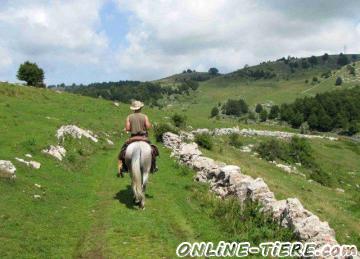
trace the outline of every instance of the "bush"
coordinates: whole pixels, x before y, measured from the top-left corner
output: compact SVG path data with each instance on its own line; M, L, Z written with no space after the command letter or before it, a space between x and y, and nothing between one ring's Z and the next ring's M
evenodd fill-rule
M233 133L229 135L229 144L234 147L236 148L240 148L243 144L239 138L239 135L235 133Z
M300 127L300 133L303 134L308 134L309 132L309 126L308 122L303 122Z
M276 119L279 115L280 109L278 105L275 105L271 107L270 112L268 118L271 119Z
M206 134L199 134L195 136L195 141L199 146L204 148L210 150L213 148L213 142L210 135Z
M229 99L223 106L223 111L226 115L230 115L239 116L247 113L248 111L248 106L245 101L241 99L239 100L233 100Z
M341 85L342 83L342 78L341 77L337 77L335 84L337 86Z
M256 113L260 113L263 109L263 108L261 104L257 104L255 110Z
M156 141L159 142L163 142L163 134L167 132L178 133L176 129L174 127L167 123L161 123L159 124L155 124L153 128Z
M212 108L210 117L212 118L218 115L219 114L219 110L216 106Z
M174 114L171 118L172 121L175 126L179 128L182 128L186 126L186 116L181 115L177 114Z
M286 160L287 160L286 155L285 149L283 143L275 139L270 139L272 140L260 143L256 149L257 153L264 159L268 160L269 161L273 161L277 159Z
M268 114L266 110L264 108L260 113L260 120L261 122L265 122L267 120Z
M304 166L308 168L315 168L314 159L312 155L313 151L310 145L306 139L295 136L290 141L288 150L289 152L289 162L298 163L300 163Z

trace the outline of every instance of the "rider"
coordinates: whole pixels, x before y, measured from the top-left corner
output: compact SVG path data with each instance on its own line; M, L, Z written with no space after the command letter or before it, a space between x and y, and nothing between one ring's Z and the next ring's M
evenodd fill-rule
M151 127L151 124L148 118L145 114L141 113L142 107L145 105L140 101L134 100L131 104L130 109L134 112L126 118L125 129L128 132L130 132L131 136L129 140L125 142L121 149L119 156L118 163L118 176L123 177L123 172L127 171L126 165L124 162L126 149L129 144L135 141L146 141L151 145L152 149L152 161L151 172L157 171L155 157L159 154L156 146L150 144L148 137L148 131Z

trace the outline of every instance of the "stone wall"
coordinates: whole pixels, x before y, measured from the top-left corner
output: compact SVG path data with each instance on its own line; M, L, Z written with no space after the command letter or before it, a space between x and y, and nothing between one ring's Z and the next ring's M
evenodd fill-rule
M212 135L216 136L229 135L234 133L237 134L245 136L258 136L273 137L285 139L292 138L290 137L296 136L304 138L313 139L315 138L320 139L337 140L337 138L323 135L318 135L300 134L288 132L278 131L259 130L249 129L240 129L236 127L232 128L217 128L213 130L210 130L206 128L198 129L191 131L192 134L203 134L203 133Z
M215 161L213 159L203 156L196 143L186 143L189 137L184 135L180 136L169 132L163 135L163 139L164 145L172 150L172 157L175 157L179 162L188 166L196 171L195 181L204 182L209 182L211 191L223 198L230 196L235 196L241 202L248 200L257 201L263 206L262 211L271 215L274 220L282 226L292 229L299 241L306 242L315 242L320 247L326 244L338 244L335 238L335 233L328 223L320 220L317 216L305 209L297 198L289 198L285 200L276 200L274 194L269 188L262 178L255 179L250 176L241 173L240 167L233 165L227 165L223 163Z

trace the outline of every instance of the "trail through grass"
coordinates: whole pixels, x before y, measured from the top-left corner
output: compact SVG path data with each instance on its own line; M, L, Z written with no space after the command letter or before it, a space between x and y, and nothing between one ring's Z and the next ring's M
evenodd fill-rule
M217 242L221 240L255 242L293 239L290 232L262 218L255 210L239 218L239 208L233 205L220 202L208 192L208 187L193 181L193 172L178 166L169 156L169 151L162 147L158 173L151 175L147 191L146 210L142 212L133 207L129 175L122 179L115 177L118 148L126 137L120 134L122 122L129 112L127 106L115 107L111 102L68 94L59 94L52 91L0 84L0 159L12 160L17 168L17 178L15 182L0 179L0 258L174 258L177 245L184 241L210 241ZM63 144L67 151L65 160L61 162L41 153L41 150L51 144L58 144L55 135L56 129L65 124L75 124L83 128L93 130L100 138L99 144L86 139L78 140L67 139ZM32 154L34 160L42 163L40 170L31 169L15 161L15 157L25 158L26 153ZM146 111L153 120L162 120L164 114L150 109ZM115 146L108 145L105 140L105 133L115 142ZM40 195L41 199L35 199L33 195Z

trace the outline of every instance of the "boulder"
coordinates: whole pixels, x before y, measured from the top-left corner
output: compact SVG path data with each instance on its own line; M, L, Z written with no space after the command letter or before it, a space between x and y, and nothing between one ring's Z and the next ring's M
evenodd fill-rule
M163 137L163 144L167 147L173 150L178 149L180 146L182 142L181 138L176 134L170 132L166 132L165 134L164 132L162 139Z
M196 156L191 162L191 166L196 170L201 170L207 172L209 172L218 169L218 167L214 160L210 158L201 156Z
M15 179L16 179L16 168L12 163L11 161L5 160L0 160L0 177L4 178Z
M236 174L240 174L241 173L240 168L239 166L233 165L227 165L225 166L220 168L220 171L218 175L217 176L218 179L221 179L225 181L229 181L230 175Z
M64 140L65 136L68 135L69 135L74 138L80 139L83 137L88 138L94 142L98 142L98 140L93 134L91 131L82 129L75 125L63 125L65 126L61 126L57 131L56 136L58 140Z
M203 171L198 171L195 176L194 179L199 182L207 182L207 176L205 172Z
M57 145L59 146L54 146L52 145L46 149L42 150L43 153L48 154L52 156L61 161L65 157L66 153L66 151L64 147Z
M40 169L41 165L39 162L33 161L27 161L23 159L16 157L15 159L19 162L24 164L34 169Z
M275 196L274 195L270 190L267 185L263 180L262 178L258 178L253 181L251 181L249 185L246 187L248 188L247 193L247 197L253 201L258 201L262 203L263 204L268 203L271 201L275 200Z
M190 161L196 157L197 157L203 154L202 153L199 149L197 144L195 143L189 143L191 144L185 143L180 146L178 154L181 161L186 162Z

